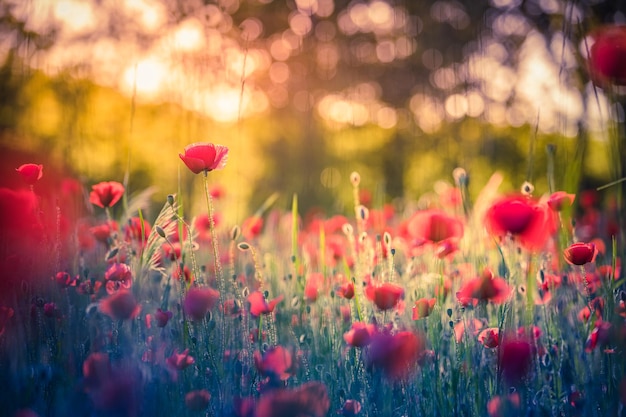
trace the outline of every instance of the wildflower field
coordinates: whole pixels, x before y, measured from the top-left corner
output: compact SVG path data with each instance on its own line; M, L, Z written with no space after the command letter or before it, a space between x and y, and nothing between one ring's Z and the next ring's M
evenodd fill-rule
M497 141L470 123L496 124L495 111L472 113L470 94L455 94L467 107L433 106L426 94L416 93L410 98L412 131L371 140L387 148L399 143L385 169L418 173L426 179L446 165L438 159L462 160L419 195L401 187L402 197L393 198L364 186L385 182L370 162L390 155L363 141L371 154L357 152L360 145L338 149L326 168L305 164L318 156L310 149L277 145L278 172L251 185L240 174L255 163L237 138L250 133L236 126L223 139L204 130L171 153L166 145L151 153L120 147L111 156L94 148L87 158L72 135L62 153L81 173L100 163L99 175L65 175L35 157L55 150L57 137L44 131L40 153L3 157L5 180L0 187L0 415L10 417L137 417L141 416L290 417L361 416L365 417L462 416L626 416L626 290L623 259L626 255L626 149L623 100L626 81L626 26L614 23L594 25L571 55L581 60L587 98L576 134L568 135L568 117L554 114L555 125L543 126L544 119L516 124L515 111L504 118L505 129L529 125L526 181L487 162L488 171L462 155L452 158L434 145L428 152L410 153L402 135L413 132L436 134L446 124L454 125L460 137L476 131L475 143ZM326 48L332 32L382 34L386 11L395 18L389 34L408 21L412 5L381 1L353 2L335 14L332 1L289 2L291 31L304 39L312 32ZM325 96L315 110L336 128L321 133L350 142L335 132L391 131L409 114L374 103L383 97L369 83L357 89L369 101L360 108L355 95ZM576 2L522 2L495 0L487 4L513 20L519 5L528 3L531 16L563 13L563 34L576 28ZM314 206L306 190L289 193L263 188L264 182L284 184L300 176L321 181L334 204ZM435 1L431 10L434 21L462 30L472 11L461 2ZM228 122L243 125L246 61L258 58L246 36L243 72L234 91L239 100ZM405 27L391 59L384 39L374 51L384 65L413 55ZM239 3L223 1L213 9L202 6L202 13L221 14L211 30L228 34L223 22L237 18ZM136 76L130 118L131 134L140 134L142 108L134 100L142 78ZM8 126L9 109L0 99L0 140L25 125ZM288 61L273 43L274 79L284 72ZM456 66L431 78L431 83L445 92ZM130 167L146 155L153 161L144 178ZM243 216L240 189L245 187L256 207ZM551 131L545 149L537 149L540 126ZM375 109L377 116L358 125L359 109ZM584 183L598 172L611 174L602 184ZM175 178L136 189L145 178ZM594 131L587 117L596 111L600 122ZM332 67L316 74L330 82ZM67 132L80 131L68 116ZM557 38L564 60L567 41ZM288 40L267 37L288 49ZM242 18L248 29L260 22ZM117 154L129 155L124 169ZM463 155L463 146L445 148ZM497 152L506 163L516 158ZM336 16L337 27L323 26ZM150 123L159 124L156 107ZM288 149L304 149L299 158ZM349 197L336 204L336 194ZM590 140L591 130L603 138Z

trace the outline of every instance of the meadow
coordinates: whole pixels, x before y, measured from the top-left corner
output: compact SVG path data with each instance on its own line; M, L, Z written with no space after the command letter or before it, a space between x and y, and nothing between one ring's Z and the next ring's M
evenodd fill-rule
M13 36L0 46L0 142L0 414L9 417L125 417L156 416L267 417L626 416L626 239L626 143L625 139L626 31L623 12L602 2L514 1L352 2L315 1L119 2L8 2L0 7L0 33ZM64 66L72 55L84 56L84 65Z
M496 173L473 202L467 195L468 174L459 167L426 203L370 208L356 171L345 186L353 191L354 216L300 213L296 194L289 209L274 207L272 199L240 225L229 226L220 220L224 188L210 180L216 170L228 170L228 147L200 141L173 155L201 181L207 209L187 218L175 192L169 195L155 219L143 218L146 194L126 195L123 183L108 180L85 188L70 178L52 199L38 197L38 184L46 168L35 163L15 167L26 187L17 191L3 189L4 271L1 311L2 408L11 416L324 416L337 414L370 416L527 415L590 416L621 415L626 397L624 366L626 296L619 272L623 248L618 245L619 212L599 205L599 190L574 195L560 191L538 193L529 182L512 194L497 191L503 176Z

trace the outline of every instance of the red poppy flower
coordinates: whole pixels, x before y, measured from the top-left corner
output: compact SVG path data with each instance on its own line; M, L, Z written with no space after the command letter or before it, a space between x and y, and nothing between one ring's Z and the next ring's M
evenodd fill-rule
M246 240L252 240L258 236L262 232L264 222L262 216L254 215L244 220L242 224L242 234Z
M487 328L481 331L478 336L478 341L482 344L487 348L496 348L499 344L499 329L496 327L490 327L492 328Z
M359 414L362 408L361 404L359 401L350 399L346 400L342 408L338 413L342 414L344 416L349 417L353 417Z
M351 346L358 347L362 347L367 346L370 342L372 337L376 331L376 327L372 324L368 324L361 322L354 322L352 325L350 330L343 335L345 342Z
M510 337L504 337L500 347L500 354L498 360L499 366L505 379L511 384L517 384L525 377L530 367L532 359L533 351L531 344L524 338Z
M461 343L465 334L466 330L470 332L474 336L478 334L484 325L482 321L475 318L467 321L467 327L465 321L460 321L454 325L453 330L455 337L456 343Z
M346 282L337 289L337 294L341 297L345 298L346 299L351 299L353 298L355 294L355 290L354 285L352 282Z
M207 390L203 389L201 390L196 390L189 392L185 395L185 404L188 409L192 411L201 411L205 410L208 406L211 396L211 394Z
M257 369L261 375L274 379L285 381L291 376L292 356L290 352L280 345L269 348L262 356L259 351L255 351L254 355L254 359Z
M585 344L585 351L590 352L599 347L605 347L608 343L611 338L612 324L601 320L597 320L595 324L594 328L590 334Z
M259 291L255 291L250 294L247 299L250 305L250 314L256 318L262 314L268 314L274 311L275 306L281 301L283 300L284 296L282 294L268 303L265 298L264 294Z
M170 357L169 356L166 360L167 365L174 369L179 370L179 371L185 369L191 365L195 363L195 359L189 355L189 349L185 349L182 353L179 353L175 350Z
M473 299L484 301L488 300L498 304L504 302L509 296L512 290L503 278L498 277L494 277L493 272L489 269L485 269L480 276L467 281L456 294L460 303L467 305Z
M189 289L184 300L184 312L194 320L203 320L210 309L211 310L216 304L219 299L219 292L216 290L209 287L196 287Z
M161 328L165 327L169 321L173 316L173 313L170 311L164 311L160 308L159 307L154 315L155 319L157 322L157 326Z
M521 195L514 195L498 199L487 211L485 220L488 231L494 236L503 237L510 234L518 239L521 245L531 250L535 250L543 248L552 234L555 230L555 225L552 213L548 210L548 206L540 204L531 198Z
M611 84L622 85L626 85L626 26L616 25L607 25L597 29L593 34L594 42L591 47L589 52L589 64L590 74L595 83L603 87Z
M135 318L140 313L140 307L131 291L123 290L115 293L100 301L99 307L100 311L115 320L123 320Z
M547 203L550 208L555 211L560 211L567 206L571 206L575 198L574 194L567 193L563 191L557 191L550 195L549 199L548 199Z
M435 298L428 299L424 298L416 300L415 304L412 309L412 320L418 320L426 317L430 315L433 310L436 300Z
M98 387L107 379L108 379L112 372L111 367L110 359L108 354L99 352L93 352L87 357L83 363L82 368L85 386L89 389Z
M112 232L118 230L117 222L112 221L104 224L91 227L89 230L98 241L105 244L109 245L109 240Z
M581 266L594 261L596 256L598 252L596 247L594 243L588 243L578 242L571 245L567 248L563 252L565 260L570 264L573 265Z
M308 382L295 389L281 389L273 390L261 396L256 405L254 412L254 417L292 417L296 416L319 417L325 417L330 407L330 400L325 385L320 382L312 381L314 382Z
M305 298L310 302L316 302L320 288L323 284L324 280L324 277L322 273L315 272L309 274L306 280L305 286L304 293Z
M378 333L372 338L367 355L367 364L383 371L388 378L395 379L400 379L408 376L416 364L425 347L424 341L414 333L407 331L403 331L396 334Z
M133 217L128 220L128 222L124 228L125 240L128 242L136 241L135 242L146 244L151 231L151 226L144 218L143 222L142 219L138 217Z
M124 187L121 183L113 181L101 182L92 186L92 192L91 190L89 201L93 204L102 208L114 206L122 197L125 191Z
M228 149L226 146L203 142L201 143L194 143L185 147L184 154L179 154L179 156L188 168L195 174L202 172L207 172L224 168L226 164L228 156Z
M404 295L404 290L401 286L391 283L384 283L381 285L376 285L370 284L366 286L365 293L367 298L374 302L379 309L383 310L387 310L395 307Z
M415 213L408 222L407 226L407 230L410 236L414 239L418 239L430 242L436 243L453 238L460 239L463 235L463 223L459 218L450 216L443 212L438 210L426 210Z
M70 286L75 286L76 284L76 278L72 278L70 274L62 271L63 272L58 272L53 278L53 279L57 284L60 288L66 288Z
M489 417L504 417L517 414L517 410L519 409L520 405L520 397L517 392L513 392L505 397L503 396L496 396L490 399L487 404L487 411Z
M42 178L43 174L43 165L39 164L28 163L22 165L18 168L16 170L19 174L25 183L29 185L34 185L38 180Z

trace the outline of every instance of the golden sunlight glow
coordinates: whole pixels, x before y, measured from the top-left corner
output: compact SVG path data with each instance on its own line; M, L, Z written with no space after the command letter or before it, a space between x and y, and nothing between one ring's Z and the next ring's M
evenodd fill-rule
M166 81L168 72L166 63L155 58L148 58L139 62L135 66L129 67L124 73L122 87L124 91L131 93L136 90L137 94L145 98L155 98L165 90L163 83Z
M265 111L268 105L268 101L264 94L256 92L250 92L245 89L242 95L240 86L221 84L207 90L195 91L189 97L189 101L184 105L209 116L216 121L227 123L231 123L238 120L240 114L253 113L259 113Z
M187 52L196 51L201 49L205 46L205 41L202 24L196 18L191 18L182 23L173 34L175 47L179 50Z
M91 30L95 24L95 18L91 4L87 2L74 1L70 0L62 0L55 3L53 12L55 17L63 24L63 28L73 34L85 32Z

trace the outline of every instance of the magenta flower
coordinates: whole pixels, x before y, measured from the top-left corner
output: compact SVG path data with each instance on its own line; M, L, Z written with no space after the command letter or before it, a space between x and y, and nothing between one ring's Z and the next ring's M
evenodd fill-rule
M126 290L121 290L100 301L99 307L101 312L116 320L123 320L135 318L140 312L140 306L131 292Z
M219 299L219 293L218 291L208 287L194 287L189 290L184 301L184 312L194 320L202 320L206 315L215 305Z
M180 158L191 171L195 174L221 169L225 167L228 155L228 149L226 146L203 142L201 143L194 143L185 147L184 154L179 154Z
M593 34L594 42L590 49L589 58L589 64L590 74L595 83L603 87L611 84L620 85L626 85L626 26L618 25L608 25L598 28Z
M168 365L174 369L178 370L182 370L186 368L195 363L195 359L189 355L189 349L185 349L182 353L179 353L175 350L170 357L166 359L167 366Z

